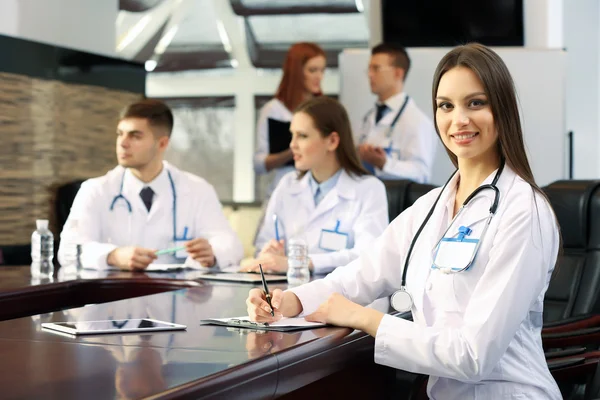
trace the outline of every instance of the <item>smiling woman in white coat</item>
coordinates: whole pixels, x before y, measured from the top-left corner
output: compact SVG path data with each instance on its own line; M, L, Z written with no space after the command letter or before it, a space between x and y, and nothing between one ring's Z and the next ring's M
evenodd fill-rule
M525 152L513 80L503 60L486 46L469 44L451 50L440 62L435 72L432 92L436 130L458 170L442 189L436 189L424 196L392 222L381 237L355 261L322 279L286 291L274 290L272 294L273 318L261 290L251 289L247 302L249 315L253 320L266 322L286 316L304 315L307 320L360 329L375 337L375 362L411 372L430 375L427 391L430 399L561 399L561 394L547 367L541 341L543 302L556 261L560 245L560 234L554 213L546 197L535 183ZM391 295L394 308L413 312L411 321L363 307L378 298Z
M59 251L59 261L64 265L68 259L70 242L75 239L82 247L81 262L85 268L100 269L114 268L132 270L145 270L152 264L181 264L198 269L223 267L238 263L243 253L241 242L226 220L214 188L202 178L180 170L163 160L173 125L173 116L168 106L157 100L144 100L131 105L124 110L117 127L116 152L119 165L105 175L84 182L76 196L67 221L61 235L61 245Z
M268 204L264 222L257 237L256 247L261 250L256 259L246 264L245 270L257 270L259 262L267 270L283 272L288 268L285 246L287 240L297 237L304 239L308 245L310 268L316 273L326 273L357 258L360 251L369 247L378 236L382 234L388 223L387 197L383 183L374 177L367 175L360 162L354 146L349 119L344 107L332 98L318 97L304 103L297 108L291 122L292 141L290 145L296 167L300 172L291 172L284 176L276 188Z

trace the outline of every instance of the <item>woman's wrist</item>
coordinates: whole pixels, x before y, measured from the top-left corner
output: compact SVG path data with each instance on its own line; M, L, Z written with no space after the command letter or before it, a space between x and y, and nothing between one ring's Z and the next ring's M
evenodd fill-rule
M302 304L296 294L290 291L284 291L283 294L283 306L281 312L284 317L294 317L300 314L303 310Z
M354 328L362 331L374 337L375 337L380 324L385 314L379 311L371 308L363 307L358 311L354 315L352 326Z

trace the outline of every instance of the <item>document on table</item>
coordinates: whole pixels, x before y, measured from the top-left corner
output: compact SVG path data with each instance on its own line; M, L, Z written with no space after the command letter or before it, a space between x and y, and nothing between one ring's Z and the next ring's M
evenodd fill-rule
M312 322L307 321L302 317L282 318L281 320L271 323L262 323L250 321L249 316L228 318L218 318L201 320L200 325L216 325L241 328L278 331L285 332L318 328L326 326L324 323Z
M183 264L166 264L150 263L147 268L142 270L138 270L141 272L150 271L158 272L163 271L170 271L183 269L188 268ZM120 270L119 268L115 267L109 266L108 270L113 271Z

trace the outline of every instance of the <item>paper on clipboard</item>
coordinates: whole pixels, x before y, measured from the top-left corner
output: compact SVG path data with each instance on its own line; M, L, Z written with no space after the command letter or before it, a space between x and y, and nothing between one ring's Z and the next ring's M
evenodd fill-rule
M148 265L148 267L144 270L149 271L166 271L177 270L186 268L187 267L183 264L162 264L152 263Z
M327 324L306 321L303 317L282 318L281 320L268 324L252 322L248 316L242 317L205 319L200 321L201 325L216 325L240 328L266 330L286 332L324 327Z

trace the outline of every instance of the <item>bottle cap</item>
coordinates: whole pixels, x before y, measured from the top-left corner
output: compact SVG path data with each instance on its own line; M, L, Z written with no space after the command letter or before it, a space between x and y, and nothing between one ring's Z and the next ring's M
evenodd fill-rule
M48 220L44 219L38 219L40 220L36 220L36 226L38 230L44 230L48 229Z

